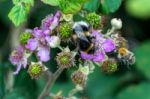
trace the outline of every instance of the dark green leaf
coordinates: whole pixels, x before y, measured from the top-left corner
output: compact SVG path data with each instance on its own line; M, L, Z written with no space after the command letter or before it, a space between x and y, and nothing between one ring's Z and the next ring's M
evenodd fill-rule
M59 4L59 0L41 0L43 3L48 4L54 6L58 6Z
M28 4L33 6L34 4L34 0L22 0L23 3Z
M142 45L135 49L135 53L136 59L137 68L144 74L146 74L144 75L150 79L150 64L149 66L150 62L150 52L149 54L150 46L150 41L146 41L148 42L144 42Z
M98 0L90 0L90 1L84 4L84 9L91 11L97 11L97 9L98 9L100 5L100 1Z
M77 1L67 0L59 0L59 4L60 2L59 7L63 13L68 14L74 14L81 10L82 4Z
M107 13L105 14L112 13L118 10L121 4L122 0L100 0L101 4L101 8L102 12Z
M87 84L87 93L90 97L91 95L91 99L112 99L113 95L113 94L118 86L122 84L124 82L122 81L127 81L132 79L133 75L130 72L126 74L122 75L116 75L110 74L112 75L106 75L102 72L101 72L100 68L96 67L95 71L91 74L89 76L89 80Z
M28 4L33 6L34 2L34 0L13 0L13 3L16 5L18 5L22 3Z
M133 85L127 88L120 93L117 97L117 99L150 99L150 93L149 95L150 91L150 83L142 83L138 85Z

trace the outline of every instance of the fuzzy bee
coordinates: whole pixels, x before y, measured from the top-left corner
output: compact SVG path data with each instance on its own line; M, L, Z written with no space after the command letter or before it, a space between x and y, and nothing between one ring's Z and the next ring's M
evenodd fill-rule
M135 57L133 53L127 49L122 47L123 48L119 48L118 51L118 59L122 61L124 64L129 65L133 65L135 62Z
M93 37L91 36L90 32L90 28L89 24L83 21L79 21L81 22L76 22L73 26L73 36L72 37L80 51L82 51L88 53L93 53L94 51L94 44L92 42Z

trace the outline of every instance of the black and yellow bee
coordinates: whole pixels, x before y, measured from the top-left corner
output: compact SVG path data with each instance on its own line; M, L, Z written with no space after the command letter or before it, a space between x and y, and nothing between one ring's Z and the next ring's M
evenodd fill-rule
M93 53L94 51L94 44L92 42L93 37L91 36L90 29L90 25L87 23L83 21L79 21L81 22L75 22L75 24L73 26L73 36L72 37L75 42L77 45L80 51L82 51L88 53Z

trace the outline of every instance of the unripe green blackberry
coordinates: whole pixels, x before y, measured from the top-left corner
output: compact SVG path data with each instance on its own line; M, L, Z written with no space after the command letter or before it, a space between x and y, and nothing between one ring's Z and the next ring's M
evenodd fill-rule
M103 62L102 66L101 67L102 71L109 74L116 72L118 69L118 64L116 59L111 59L113 58L109 59Z
M86 79L87 79L85 74L82 72L78 70L74 72L71 76L71 78L73 82L74 83L78 85L84 85L86 81Z
M43 68L42 64L38 63L31 63L31 64L28 69L28 72L32 79L38 79L40 77L44 70L44 66Z
M90 13L88 14L87 14L85 18L86 18L87 22L94 28L96 28L100 27L101 23L101 17L95 13Z
M74 58L71 52L64 52L66 51L59 53L58 54L56 58L57 63L60 67L65 68L69 68L74 65Z
M21 44L25 45L27 42L31 37L31 33L29 32L25 32L20 35L20 40Z
M67 23L62 23L61 25L60 23L59 32L61 37L64 38L69 38L71 36L72 32L72 28L71 24Z

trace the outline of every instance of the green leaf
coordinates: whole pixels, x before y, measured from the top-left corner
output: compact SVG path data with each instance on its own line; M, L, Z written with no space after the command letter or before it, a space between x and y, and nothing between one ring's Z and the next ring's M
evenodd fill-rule
M75 0L79 3L84 3L90 0Z
M22 0L11 0L13 1L13 5L14 3L15 5L21 3Z
M68 14L74 14L81 10L82 4L77 1L69 0L59 0L59 7L63 13Z
M96 66L95 71L91 74L89 76L87 86L87 94L92 97L89 99L114 99L112 98L115 91L118 87L118 86L122 85L124 81L131 81L129 80L133 79L133 75L129 72L123 75L116 75L110 74L112 75L107 75L102 72L101 72L100 68Z
M149 18L150 16L150 0L127 0L126 3L126 9L130 15L140 18Z
M135 54L137 67L146 77L150 79L150 64L149 66L150 62L150 52L149 54L150 46L150 41L146 41L148 42L145 42L137 48L135 50Z
M16 5L23 3L28 4L33 6L34 4L34 0L13 0L13 3Z
M118 10L121 4L122 0L100 0L101 4L101 8L102 12L108 14L108 13L112 13Z
M91 11L97 11L97 9L98 9L100 5L100 1L98 0L90 0L90 1L84 4L84 9Z
M22 22L26 21L28 12L29 10L29 6L17 5L15 5L11 10L8 16L10 19L10 21L11 19L13 23L17 26L21 24Z
M54 6L58 6L59 4L59 0L41 0L43 3L48 4Z
M150 91L150 83L142 83L138 85L133 85L127 88L120 93L117 97L117 98L114 99L150 99L150 93L149 95Z
M23 3L28 4L33 6L34 4L34 0L22 0Z

